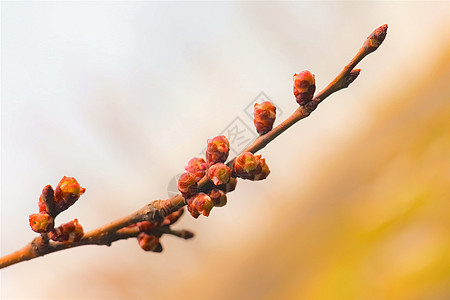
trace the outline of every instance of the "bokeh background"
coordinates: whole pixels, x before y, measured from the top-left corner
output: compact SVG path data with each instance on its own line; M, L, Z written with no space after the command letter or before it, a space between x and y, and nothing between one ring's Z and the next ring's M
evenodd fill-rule
M243 111L262 91L282 109L284 118L297 107L292 94L292 74L307 69L315 73L318 91L327 85L357 51L366 37L378 26L388 23L388 35L383 45L360 64L362 74L350 87L331 96L308 118L300 122L261 151L273 172L264 182L239 182L226 207L213 209L210 217L196 220L187 215L175 227L192 229L197 235L192 241L163 236L164 253L159 254L142 252L135 240L119 241L109 248L92 246L70 249L1 270L1 299L450 299L450 25L449 2L104 2L1 2L1 252L2 256L23 246L36 235L28 228L28 215L35 212L40 191L46 184L56 185L63 175L76 177L87 190L79 202L57 218L60 223L77 218L87 231L136 210L151 200L167 197L168 184L189 159L203 150L207 138L217 135L237 117L252 125Z

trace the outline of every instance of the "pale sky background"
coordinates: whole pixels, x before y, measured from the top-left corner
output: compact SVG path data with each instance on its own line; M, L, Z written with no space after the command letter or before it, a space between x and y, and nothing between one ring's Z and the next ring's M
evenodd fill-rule
M331 96L312 115L286 132L261 152L266 158L272 173L264 183L239 182L237 191L229 195L229 205L213 210L210 217L196 220L187 215L175 227L192 229L198 237L189 241L165 237L163 254L145 253L138 248L136 241L122 241L109 248L91 246L65 251L20 264L1 271L1 297L7 299L120 298L96 277L87 275L93 269L109 273L120 272L126 267L160 276L153 282L160 285L176 273L180 276L191 276L192 269L202 263L202 254L218 247L246 247L264 235L258 229L262 215L249 212L255 207L265 214L271 214L270 198L287 205L297 199L277 199L277 192L292 185L306 185L323 164L354 135L363 131L375 118L376 107L389 102L387 95L418 79L438 50L449 43L449 2L112 2L43 2L1 1L1 254L5 255L23 246L37 235L28 227L28 215L37 211L38 196L47 183L54 187L63 176L74 176L87 191L78 202L57 218L58 223L78 218L86 231L136 210L149 201L167 197L167 184L174 175L183 171L184 164L205 147L206 139L218 134L237 117L252 125L243 111L262 91L280 107L284 118L297 107L292 92L292 74L307 69L316 74L317 91L325 87L353 56L370 33L380 25L387 23L389 28L385 43L358 66L362 71L360 76L349 88ZM52 289L64 280L71 280L69 275L85 284L86 292L77 295L75 284L64 294ZM157 300L164 298L162 288L154 287ZM293 162L302 166L302 171L293 168Z

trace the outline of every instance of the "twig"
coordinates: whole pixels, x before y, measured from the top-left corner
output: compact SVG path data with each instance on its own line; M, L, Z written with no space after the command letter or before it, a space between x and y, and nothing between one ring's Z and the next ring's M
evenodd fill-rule
M105 245L109 246L115 241L137 236L140 232L135 228L127 228L127 226L143 221L155 221L160 222L165 217L186 205L185 199L181 195L177 195L169 199L153 201L144 207L128 216L124 217L86 233L79 242L68 243L49 241L47 235L43 234L36 238L22 249L0 258L0 268L2 268L54 252L84 245ZM278 136L300 120L310 115L322 101L332 94L340 90L348 87L358 76L361 70L354 68L362 59L370 53L376 50L383 41L387 32L387 25L383 25L375 30L366 40L353 59L344 68L331 83L321 91L309 102L300 106L285 120L276 127L267 133L259 137L242 152L250 152L255 153L263 148ZM163 226L155 229L151 232L157 235L168 234L187 239L194 235L187 230L173 230L168 226ZM198 182L198 187L199 191L210 189L212 184L208 177L206 176ZM229 167L234 163L235 158L228 162Z

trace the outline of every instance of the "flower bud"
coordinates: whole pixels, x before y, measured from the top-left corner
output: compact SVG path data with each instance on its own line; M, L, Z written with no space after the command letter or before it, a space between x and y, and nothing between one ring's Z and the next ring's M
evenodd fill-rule
M159 241L159 238L153 235L150 235L143 232L142 232L137 236L138 242L140 247L145 251L161 252L162 251L162 247ZM160 251L156 250L160 249Z
M213 165L208 169L208 174L209 178L214 184L215 185L219 185L228 183L230 179L232 171L228 166L222 163L217 163Z
M373 31L368 37L364 43L363 46L370 53L374 51L379 47L386 37L388 26L386 23Z
M233 170L236 174L237 176L242 178L245 179L249 179L253 177L253 173L257 172L258 162L255 156L255 155L250 152L245 152L236 157L236 158L233 165Z
M259 104L255 103L254 108L254 124L259 135L263 135L272 130L273 126L276 116L276 108L270 101L266 101Z
M258 180L262 180L266 178L270 174L270 170L267 164L266 163L264 158L261 158L261 155L257 155L256 158L258 159L258 163L260 167L260 171L256 173L253 179L253 180L257 181Z
M214 203L209 196L204 193L199 193L192 197L186 200L187 204L188 210L194 218L198 218L200 214L202 214L207 217L210 213L211 209L214 207Z
M226 184L220 185L215 188L217 188L225 192L226 193L228 193L235 190L237 183L237 179L233 177L230 177L230 179L228 183Z
M239 155L235 160L233 166L233 170L236 175L244 179L254 180L261 180L266 178L270 172L270 171L264 159L259 155L255 155L249 152L246 152Z
M225 192L221 190L217 189L213 189L209 194L210 197L213 202L215 207L221 207L226 205L227 201L227 197Z
M299 105L303 105L312 100L316 88L315 83L315 76L308 71L303 71L298 74L294 74L293 78L294 82L294 85L293 89L296 100Z
M216 136L211 140L208 139L207 143L206 158L207 166L210 166L218 162L225 162L228 156L229 152L229 143L228 139L224 136L220 136Z
M82 226L78 223L78 219L74 219L74 220L63 224L56 228L52 231L49 234L49 238L52 240L60 242L69 243L78 242L83 237L84 233Z
M202 158L193 158L191 159L190 159L187 165L185 168L186 171L191 173L195 175L196 181L198 181L204 177L206 173L206 169L207 169L205 160Z
M46 212L40 212L42 213L32 214L29 216L29 220L30 226L32 230L38 233L45 233L49 232L53 229L54 225L54 219Z
M54 195L54 191L51 185L47 185L43 189L39 199L39 212L46 212L50 214L51 216L54 211L55 206Z
M65 210L75 203L79 198L86 190L80 186L76 179L72 177L68 177L64 176L55 189L55 195L54 199L57 212L56 214Z
M147 221L143 221L135 224L139 229L139 231L144 232L148 232L151 230L156 228L160 226L160 224L159 222Z
M184 196L188 196L192 195L196 192L197 188L197 183L195 175L189 172L185 172L179 177L178 182L178 189L183 195Z
M181 207L180 209L170 214L164 218L163 225L170 225L178 221L179 218L183 215L184 211L184 207Z

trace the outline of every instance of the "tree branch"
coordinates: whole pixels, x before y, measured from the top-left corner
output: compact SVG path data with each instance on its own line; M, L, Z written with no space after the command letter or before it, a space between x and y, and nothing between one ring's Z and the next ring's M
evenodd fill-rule
M127 226L144 221L162 222L165 217L187 204L185 200L180 194L166 200L157 200L148 204L134 213L88 232L77 242L59 242L49 241L47 234L43 234L32 241L22 249L0 258L0 269L17 263L45 255L54 252L84 245L105 245L109 246L115 241L137 236L140 232L137 228L128 228ZM387 25L383 25L375 30L366 40L355 56L344 68L331 83L321 91L309 102L300 106L285 120L269 132L256 138L254 142L243 151L255 153L260 150L289 128L300 120L310 115L324 99L336 92L349 86L359 75L361 69L354 69L357 64L366 56L377 49L384 39L387 32ZM172 230L168 224L156 228L149 232L155 235L169 234L186 239L191 238L194 234L185 230ZM198 183L198 191L209 191L213 185L206 175ZM228 166L232 166L235 158L228 162Z

